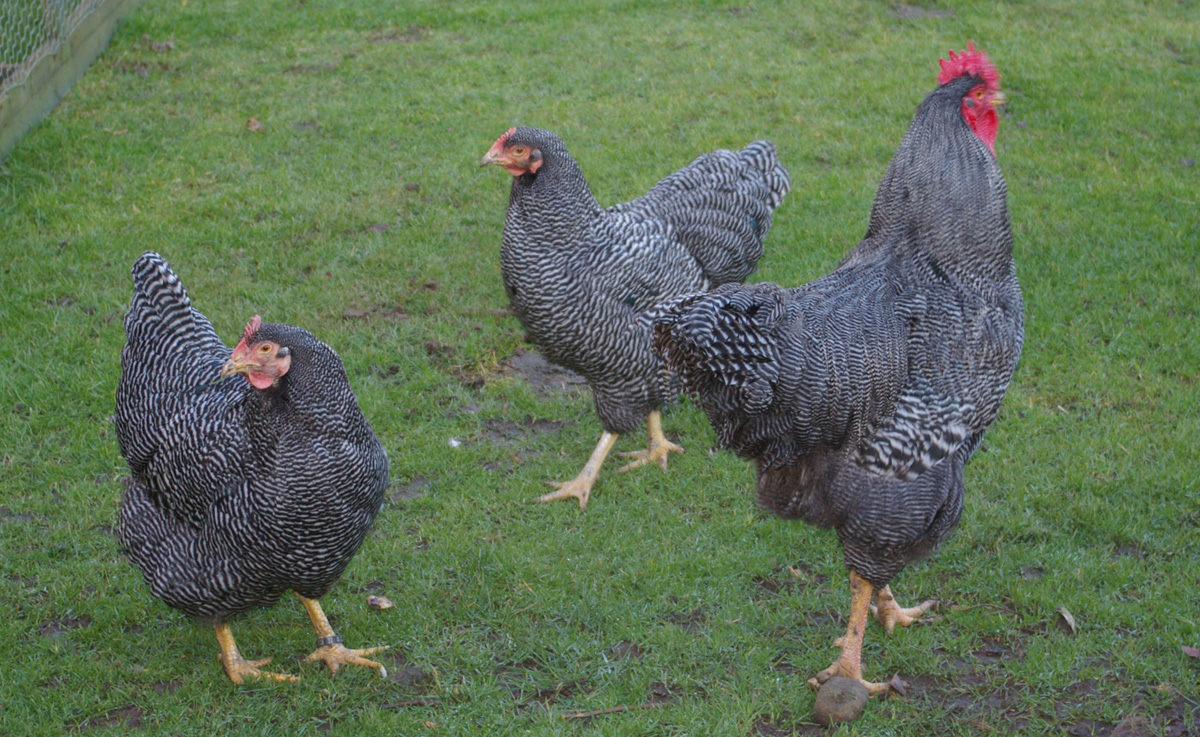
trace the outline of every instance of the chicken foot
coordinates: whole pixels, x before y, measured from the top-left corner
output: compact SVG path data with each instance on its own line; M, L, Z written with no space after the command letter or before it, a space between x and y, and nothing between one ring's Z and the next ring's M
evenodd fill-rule
M600 468L618 437L618 434L605 431L602 435L590 458L575 479L568 482L550 482L557 490L537 498L539 502L547 502L561 499L572 498L578 499L581 511L585 509L593 486L598 477Z
M927 600L914 607L906 608L901 607L897 604L889 586L885 586L876 593L878 605L872 605L870 609L871 613L880 624L884 626L888 634L891 634L896 626L906 627L911 625L928 610L937 604L936 600Z
M871 599L875 588L852 569L850 573L851 606L847 630L845 635L835 640L834 645L842 649L841 656L829 667L808 680L808 685L815 690L831 678L837 676L847 677L864 685L871 696L886 694L889 689L889 684L868 682L862 678L861 657L863 641Z
M359 649L349 649L343 645L340 637L333 630L317 599L309 599L297 593L296 595L306 609L318 638L318 648L306 658L304 662L324 661L331 674L335 674L342 665L354 665L373 668L379 671L381 677L387 678L387 672L382 664L363 657L389 648L385 646Z
M282 682L296 682L298 678L290 674L261 672L258 668L271 662L272 657L248 661L240 654L229 624L225 622L219 622L214 625L216 635L221 651L218 657L231 681L236 684L241 684L245 678L262 678Z
M648 443L646 450L621 452L620 456L636 458L635 460L619 468L618 471L625 472L650 463L657 463L665 473L668 467L668 457L671 452L684 453L684 449L668 440L663 433L661 421L661 411L655 410L649 413L647 420Z

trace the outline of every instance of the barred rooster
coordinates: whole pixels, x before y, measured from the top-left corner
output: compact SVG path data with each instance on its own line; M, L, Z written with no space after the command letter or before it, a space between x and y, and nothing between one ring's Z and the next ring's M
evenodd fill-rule
M815 687L837 674L862 682L871 694L886 692L887 685L862 680L861 647L872 596L878 596L874 614L887 630L910 624L935 602L907 609L898 606L888 584L910 561L929 555L958 524L963 506L963 469L997 415L1023 345L1023 306L1014 264L1005 183L994 154L998 104L1004 103L997 72L984 53L970 46L941 63L938 85L919 108L877 191L866 236L832 274L794 290L768 284L723 287L710 294L678 297L650 313L655 347L708 416L721 445L757 462L757 495L760 505L782 516L837 530L850 576L851 612L839 659L809 682Z
M481 161L481 166L500 165L513 176L501 251L501 271L511 308L546 359L582 374L592 387L596 410L604 431L591 457L577 477L539 500L575 498L584 510L602 464L619 435L647 421L648 449L622 454L634 458L621 472L655 462L666 472L669 452L684 452L663 435L660 408L670 398L658 384L659 361L651 349L650 330L636 316L670 297L744 279L757 265L774 210L790 188L790 179L769 141L758 141L737 152L721 150L704 155L630 202L602 209L592 194L581 171L558 136L546 130L518 126L502 134Z
M382 503L388 480L387 454L359 409L338 354L303 329L252 319L231 354L203 314L194 309L176 275L159 255L148 251L133 264L134 297L124 321L127 337L116 396L116 429L121 451L131 468L120 510L120 541L156 596L174 608L214 624L225 671L236 684L251 676L294 682L294 676L259 671L270 659L247 661L239 654L228 620L253 608L273 605L287 589L294 591L306 609L317 634L317 648L307 660L323 660L332 673L345 664L371 667L386 675L383 666L364 657L382 648L348 650L329 624L319 602L354 556Z

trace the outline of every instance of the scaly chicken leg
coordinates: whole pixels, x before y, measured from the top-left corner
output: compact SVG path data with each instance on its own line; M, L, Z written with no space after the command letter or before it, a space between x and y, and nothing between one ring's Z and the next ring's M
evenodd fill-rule
M833 676L842 676L858 681L866 687L869 695L887 694L889 684L868 682L862 678L861 667L861 653L867 618L874 587L852 569L849 576L851 592L851 607L847 631L844 636L835 640L834 645L842 649L841 655L830 667L822 671L808 681L810 687L817 689Z
M649 413L647 420L648 443L647 450L623 452L618 455L637 459L617 469L621 472L625 472L652 462L657 463L665 473L668 467L668 457L670 452L685 453L684 449L668 440L663 433L661 421L661 411L655 410Z
M890 635L897 625L904 627L910 626L929 609L936 604L936 600L927 600L915 607L903 608L897 604L889 586L885 586L877 592L878 606L872 605L870 609L871 613Z
M538 501L545 502L568 498L577 498L581 510L585 509L592 488L597 478L602 464L616 441L618 434L605 431L602 435L590 458L576 478L568 482L550 482L557 490L539 497Z
M214 626L221 652L218 657L222 663L229 678L236 684L241 684L246 677L260 678L283 682L294 682L298 680L295 676L281 673L267 673L259 671L258 667L268 664L272 661L271 657L250 661L245 660L240 653L230 627L227 622L218 622Z
M306 662L323 660L333 675L343 665L356 665L377 669L382 677L387 678L387 672L382 664L362 657L387 649L387 646L358 649L348 649L343 645L340 637L333 630L317 599L309 599L297 593L296 595L306 609L318 638L318 648L306 658Z

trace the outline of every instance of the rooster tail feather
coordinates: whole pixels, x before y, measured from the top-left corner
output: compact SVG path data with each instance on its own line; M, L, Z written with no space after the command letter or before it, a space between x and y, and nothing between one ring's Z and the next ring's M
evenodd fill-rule
M773 285L740 286L728 285L708 294L685 295L660 305L645 318L653 325L653 348L662 356L666 373L678 375L681 388L703 408L719 434L728 424L728 416L734 412L750 415L760 414L769 408L775 396L775 387L780 375L780 350L772 331L783 316L783 291Z
M761 172L769 193L769 206L772 211L780 205L784 197L791 190L791 182L789 173L785 166L779 161L775 146L770 141L760 140L751 143L739 152L739 158L745 163L748 168Z

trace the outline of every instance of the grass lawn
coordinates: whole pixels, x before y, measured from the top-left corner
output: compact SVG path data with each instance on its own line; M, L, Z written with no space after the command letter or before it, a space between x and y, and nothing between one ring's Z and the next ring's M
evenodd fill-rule
M1027 317L1026 351L1000 418L967 472L967 506L959 531L932 561L908 569L894 584L902 602L940 598L940 621L887 636L869 627L863 661L868 679L905 678L909 695L873 702L844 735L1200 735L1200 663L1180 646L1200 647L1200 23L1195 2L967 2L915 7L886 3L389 2L384 0L149 0L136 10L62 104L0 163L0 623L0 734L258 734L775 736L817 734L806 677L832 662L850 597L835 536L755 511L752 467L729 454L708 452L715 438L700 412L686 400L666 413L666 432L689 451L669 469L617 474L610 459L584 514L572 504L534 505L532 498L578 471L601 431L588 395L533 366L519 323L508 314L497 259L510 178L475 164L500 133L516 123L550 127L562 136L605 205L635 196L700 153L764 137L775 141L794 178L754 278L795 286L827 272L864 233L874 190L918 103L935 84L938 57L973 38L998 64L1009 101L996 146L1007 181ZM244 654L303 677L300 683L233 686L219 668L214 634L155 600L112 536L125 468L110 424L133 258L149 247L163 253L229 344L252 314L306 327L340 351L363 408L391 454L393 490L371 536L324 605L349 646L392 645L387 681L359 668L330 675L301 661L314 639L298 601L255 612L233 624ZM391 597L395 609L369 610L369 593ZM641 433L620 439L619 451L645 447Z

